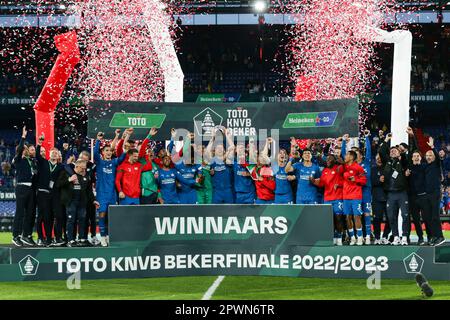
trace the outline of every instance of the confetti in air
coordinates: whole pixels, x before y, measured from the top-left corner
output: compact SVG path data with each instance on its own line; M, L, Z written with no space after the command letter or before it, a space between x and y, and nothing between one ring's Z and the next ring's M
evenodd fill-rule
M147 14L147 12L162 10L160 1L134 0L113 1L109 0L89 0L78 3L77 13L81 16L81 28L80 32L85 46L85 54L81 68L80 88L84 91L84 96L90 99L147 101L163 101L164 83L159 61L154 49L150 30L147 26L149 17L160 20L155 22L170 27L170 15Z
M284 71L288 74L291 82L301 85L298 81L304 81L306 89L311 91L308 96L313 96L315 100L348 98L352 98L362 94L373 93L373 87L378 84L378 73L380 68L374 61L375 55L374 28L383 28L386 16L395 12L395 0L298 0L288 2L283 10L298 14L297 24L292 28L286 29L290 40L283 50L288 54L287 64ZM366 94L361 104L360 125L363 126L371 112L370 107L371 102Z

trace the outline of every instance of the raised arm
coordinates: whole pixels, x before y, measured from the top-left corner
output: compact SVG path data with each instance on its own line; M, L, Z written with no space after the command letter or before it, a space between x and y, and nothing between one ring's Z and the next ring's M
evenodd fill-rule
M264 161L270 160L269 157L268 153L269 151L269 146L272 144L273 140L271 137L268 137L266 140L264 147L261 153L261 156L266 160Z
M205 153L204 153L208 161L209 161L213 158L212 153L212 148L214 143L215 137L215 129L214 132L205 150Z
M349 134L345 134L342 138L341 154L341 158L344 159L345 159L347 143L349 139Z
M249 163L252 164L256 164L257 162L257 150L256 145L253 138L251 138L249 142Z
M372 158L372 152L371 148L372 148L371 144L370 135L370 131L366 129L364 132L365 140L365 159L367 159L371 160Z
M97 138L94 147L93 151L94 161L96 163L100 162L101 160L100 150L101 140L103 137L102 133L100 131L97 135Z
M36 159L39 164L40 164L46 161L46 159L41 156L41 151L42 143L43 143L45 138L43 133L40 138L39 136L38 142L36 148Z
M143 141L143 142L139 151L139 159L144 158L145 156L147 147L150 140L157 132L156 128L151 128L147 136Z
M120 129L116 129L115 132L115 136L111 144L111 146L112 150L116 150L116 147L119 140L120 131L121 131Z
M226 159L229 163L233 161L234 157L235 150L235 146L233 137L232 130L231 129L227 129L225 133L227 143L228 147L226 153Z
M22 159L22 154L24 150L25 146L25 143L27 135L27 131L25 126L24 125L22 132L21 140L20 141L17 150L16 159L14 162L16 163L21 161Z
M381 160L383 164L387 163L389 160L389 142L392 136L392 134L390 133L388 134L387 134L385 139L384 142L382 142L379 149L379 153Z

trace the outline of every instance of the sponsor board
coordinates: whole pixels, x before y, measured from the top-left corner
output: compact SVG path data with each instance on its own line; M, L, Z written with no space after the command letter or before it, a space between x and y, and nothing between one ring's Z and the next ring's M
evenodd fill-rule
M154 126L159 128L158 139L163 140L170 137L170 128L184 128L208 140L214 132L214 128L223 126L231 130L235 137L254 137L259 135L259 130L277 130L280 140L288 140L292 136L300 136L304 138L331 138L341 136L347 132L351 136L358 136L358 104L355 98L335 100L295 102L261 103L163 103L120 101L92 101L89 109L88 136L94 139L99 131L105 132L107 136L113 136L116 128L135 127L134 135L135 139L142 139L146 137L150 127Z

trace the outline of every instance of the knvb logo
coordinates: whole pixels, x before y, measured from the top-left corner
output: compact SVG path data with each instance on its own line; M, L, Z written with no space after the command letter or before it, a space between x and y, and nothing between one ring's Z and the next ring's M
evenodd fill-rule
M37 273L39 265L39 261L30 255L25 256L20 262L19 260L19 265L21 272L22 276L33 276Z
M422 269L425 260L415 253L412 253L403 260L405 268L407 273L420 273Z
M193 118L195 130L197 135L202 136L210 136L214 133L213 129L217 126L221 126L223 121L223 117L208 107L199 113Z

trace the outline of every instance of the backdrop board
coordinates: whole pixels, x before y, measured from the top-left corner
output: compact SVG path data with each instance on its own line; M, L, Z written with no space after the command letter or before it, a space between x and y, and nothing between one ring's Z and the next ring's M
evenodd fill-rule
M95 138L98 131L105 132L109 137L113 137L115 129L135 128L134 138L139 139L145 138L150 128L155 127L159 129L157 139L170 139L170 128L183 128L207 139L211 136L213 127L222 126L232 129L235 136L257 136L260 129L278 129L280 140L287 140L292 136L303 138L335 138L347 133L351 136L358 136L358 104L356 99L342 99L337 100L294 102L258 103L170 103L117 101L92 101L89 106L88 137Z

